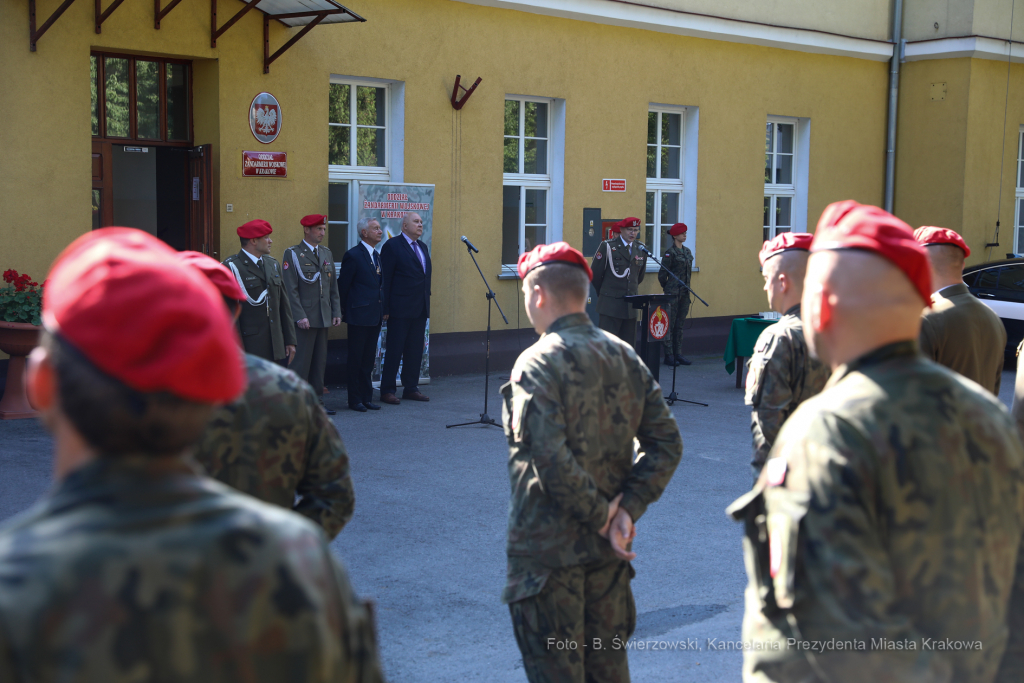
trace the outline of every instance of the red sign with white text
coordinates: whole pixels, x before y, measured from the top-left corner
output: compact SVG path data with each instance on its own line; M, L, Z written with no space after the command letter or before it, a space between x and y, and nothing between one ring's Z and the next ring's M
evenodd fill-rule
M287 177L287 153L242 151L242 175L248 177Z
M603 192L626 192L626 179L603 179Z

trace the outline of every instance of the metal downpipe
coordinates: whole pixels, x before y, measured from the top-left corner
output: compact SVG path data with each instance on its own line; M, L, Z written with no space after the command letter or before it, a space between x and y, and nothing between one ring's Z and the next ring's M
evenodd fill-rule
M886 158L885 179L884 210L893 213L895 176L896 133L900 66L902 39L902 0L894 0L893 21L893 54L890 68Z

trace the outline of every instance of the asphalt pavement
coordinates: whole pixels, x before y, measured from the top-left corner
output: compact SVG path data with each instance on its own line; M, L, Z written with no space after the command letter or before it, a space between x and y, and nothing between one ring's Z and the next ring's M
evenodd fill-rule
M334 419L349 451L356 494L355 517L331 546L347 567L356 592L376 603L378 634L387 680L394 682L525 682L507 610L498 600L505 578L504 540L509 491L503 430L481 425L446 429L445 424L478 420L484 401L483 375L437 378L422 388L430 403L407 402L365 414L348 411L344 388L332 388L325 402L339 411ZM650 507L637 526L634 590L639 622L629 654L632 679L639 682L738 681L743 653L734 648L740 637L745 579L741 548L741 527L727 518L723 509L750 486L749 410L743 404L741 393L717 356L695 359L693 366L677 368L677 391L680 398L707 403L708 407L679 402L671 408L684 438L684 458L662 498ZM0 520L25 509L49 488L52 442L37 420L0 421ZM494 372L490 384L488 413L500 421L499 387L508 377ZM1005 371L1001 395L1005 403L1012 397L1013 372ZM666 394L671 383L671 368L661 367Z

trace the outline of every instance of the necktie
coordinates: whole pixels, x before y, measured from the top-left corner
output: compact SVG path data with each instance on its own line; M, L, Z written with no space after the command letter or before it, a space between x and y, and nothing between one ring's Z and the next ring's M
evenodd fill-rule
M319 266L318 253L318 248L314 246L313 251L314 260Z
M425 261L421 252L419 248L418 242L414 241L410 243L416 255L419 260L424 271L426 270Z
M378 274L381 272L379 258L377 253L374 249L371 253L373 262L374 265Z
M257 265L259 269L264 275L265 276L266 275L264 263L261 258L257 260Z

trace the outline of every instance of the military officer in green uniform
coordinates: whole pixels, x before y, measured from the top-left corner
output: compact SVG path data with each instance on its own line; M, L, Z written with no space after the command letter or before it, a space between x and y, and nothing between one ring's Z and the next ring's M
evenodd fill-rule
M619 234L601 243L592 261L593 285L598 294L599 327L634 346L636 335L636 310L623 297L637 294L639 283L643 281L646 270L646 256L641 253L635 241L641 225L640 219L631 217L613 224L611 231Z
M518 265L529 319L542 338L518 357L509 382L502 387L504 427L510 451L509 474L511 489L507 542L507 582L501 598L508 606L527 677L532 683L629 681L625 644L636 626L636 612L631 590L634 524L666 488L682 455L682 440L657 383L630 345L594 327L585 311L591 273L583 254L563 242L539 246L521 257ZM634 459L635 438L641 456Z
M289 365L294 358L296 350L296 334L290 307L284 295L283 272L280 265L270 254L272 228L268 222L256 219L238 227L236 231L241 241L241 250L223 262L229 268L246 296L238 321L238 327L246 353L271 361L286 359Z
M1020 613L1017 561L1024 524L1024 449L1007 410L987 390L919 354L920 312L932 295L927 255L905 223L878 208L846 201L828 206L819 222L811 249L801 309L809 349L834 371L822 393L804 402L783 426L755 488L730 506L730 513L746 522L745 549L749 579L743 628L745 681L857 682L868 681L995 681L1005 652L1018 653L1024 634L1006 627L1008 616ZM1001 666L1019 665L1012 655Z
M684 244L688 227L683 223L676 223L667 231L673 243L666 251L662 259L661 269L658 274L658 280L665 294L671 295L675 298L668 302L670 327L662 343L665 350L664 364L671 366L692 364L682 354L682 332L691 301L690 292L668 273L673 273L689 287L691 280L693 255L690 249Z
M303 514L321 526L329 539L333 539L351 518L354 510L354 492L349 472L349 461L342 439L320 405L311 387L292 372L252 354L245 354L247 384L245 392L235 400L216 408L195 449L195 457L210 476L259 499ZM237 316L246 299L246 295L226 268L200 252L187 251L178 253L180 259L202 272L219 290L233 315Z
M752 460L753 478L757 478L782 425L803 401L819 393L828 379L830 371L822 362L810 355L805 339L800 313L800 305L807 262L813 235L805 233L784 233L763 244L759 255L769 307L782 314L780 320L762 331L757 340L748 367L744 404L751 406L751 429L754 453Z
M382 679L369 609L357 597L320 529L306 518L238 492L198 472L190 453L216 404L232 400L244 389L245 377L231 319L216 289L177 258L173 250L146 232L126 228L104 228L79 237L58 258L48 277L41 342L29 362L28 389L54 439L54 486L34 507L0 525L0 681L51 683L59 681L212 681L258 683L301 681L307 683L378 682Z
M999 396L1007 338L1005 326L995 312L972 294L963 280L964 259L970 255L970 249L959 234L946 228L926 226L915 230L915 237L926 249L931 267L933 286L932 306L924 310L919 342L924 355L974 381Z
M326 234L327 217L318 213L301 218L304 236L300 243L285 250L283 268L288 298L295 323L298 343L296 358L292 368L301 379L307 380L322 403L327 353L328 327L341 325L340 297L333 258L329 249L321 244ZM336 411L326 409L327 415L333 415Z

